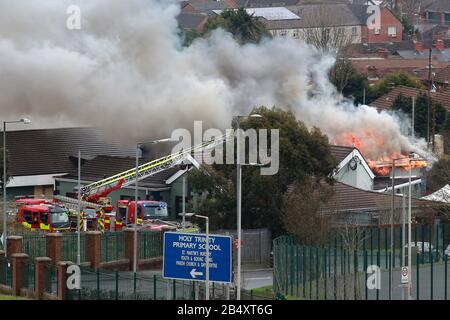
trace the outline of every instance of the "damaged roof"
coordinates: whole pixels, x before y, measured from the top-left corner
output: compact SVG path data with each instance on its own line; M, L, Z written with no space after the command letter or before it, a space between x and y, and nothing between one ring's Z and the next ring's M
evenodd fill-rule
M77 164L73 157L76 157L79 149L83 157L90 158L100 155L115 156L123 157L135 155L135 146L121 143L115 137L107 135L104 131L94 128L84 127L82 128L35 129L31 130L7 131L6 140L8 163L8 171L11 176L21 176L66 173L70 172ZM3 132L0 135L0 146L3 146Z

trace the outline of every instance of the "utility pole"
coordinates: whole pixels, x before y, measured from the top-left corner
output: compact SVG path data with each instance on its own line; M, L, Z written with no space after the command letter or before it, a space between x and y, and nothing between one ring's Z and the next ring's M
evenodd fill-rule
M77 264L79 267L81 263L80 244L80 226L81 206L81 152L79 149L78 154L78 193L77 220Z
M414 140L415 133L414 129L415 115L415 98L413 95L412 100L412 124L411 122L412 133L411 135Z
M428 89L427 106L428 110L427 125L427 140L428 146L426 147L429 147L429 143L431 142L430 129L430 118L431 98L431 64L432 54L432 50L430 47L429 51L429 55L428 76Z
M412 230L411 225L412 221L410 220L412 219L411 214L411 166L411 160L409 160L409 194L408 215L408 300L412 300L412 267L411 246L412 236L411 234Z
M390 267L391 271L390 276L390 283L391 283L389 295L390 299L392 297L393 277L393 269L394 249L394 245L393 241L394 237L394 222L395 200L395 163L396 159L392 159L392 196L390 224L391 224L390 229Z

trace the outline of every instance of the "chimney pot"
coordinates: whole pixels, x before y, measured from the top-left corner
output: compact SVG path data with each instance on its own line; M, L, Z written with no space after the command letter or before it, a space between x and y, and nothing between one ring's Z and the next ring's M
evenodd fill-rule
M418 52L422 52L423 50L423 46L422 42L418 41L416 41L415 44L415 50Z
M439 39L436 41L435 48L441 51L445 50L445 45L443 40L441 39Z

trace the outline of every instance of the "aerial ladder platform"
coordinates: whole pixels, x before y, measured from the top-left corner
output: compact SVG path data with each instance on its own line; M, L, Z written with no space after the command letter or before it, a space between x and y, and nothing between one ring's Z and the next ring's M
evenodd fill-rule
M192 158L191 154L201 151L210 149L225 142L234 137L233 134L225 134L194 146L149 162L138 166L137 170L133 168L104 179L98 181L81 187L80 192L82 198L85 202L90 203L95 199L117 189L131 185L136 182L154 175L175 166L183 163L187 160L192 162Z

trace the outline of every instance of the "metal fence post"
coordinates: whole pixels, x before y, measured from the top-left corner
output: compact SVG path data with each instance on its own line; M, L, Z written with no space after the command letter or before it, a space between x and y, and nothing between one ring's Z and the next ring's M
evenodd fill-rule
M327 300L327 273L326 275L327 269L327 250L325 247L321 250L323 250L324 262L324 272L323 276L324 282L324 299Z
M299 296L299 248L297 244L296 246L296 260L295 258L296 264L296 295Z
M420 284L419 280L420 280L419 276L420 270L420 265L419 254L417 250L416 255L416 288L417 294L416 292L417 300L420 300Z
M446 254L444 257L445 263L444 276L445 274L444 278L445 280L444 288L445 292L444 295L444 299L447 300L447 292L448 286L447 267L448 257Z
M354 275L355 273L354 279L355 283L354 284L354 300L357 300L357 290L360 288L357 288L358 281L357 280L358 276L357 269L357 251L355 248L354 253Z
M380 263L380 252L378 249L377 254L377 264L379 267ZM376 290L376 299L379 300L379 291L381 290L377 289Z
M365 300L369 299L368 298L368 294L367 279L367 267L368 259L367 252L368 251L364 250L364 267L365 283Z
M337 300L337 263L337 239L335 238L334 256L334 264L333 269L334 285L333 283L334 289L334 300Z
M311 301L312 297L312 275L311 277L312 269L312 247L309 247L309 256L308 254L309 262L309 294L309 298Z
M115 286L116 294L115 299L118 300L119 294L119 274L117 270L115 272L115 283L116 281Z
M99 269L96 270L97 282L97 300L101 299L100 298L100 274Z
M302 284L303 298L307 299L306 298L306 247L304 246L302 246L302 280L303 286Z
M136 290L137 284L136 286L137 282L137 274L135 271L133 274L133 293L136 294Z
M157 284L156 275L153 275L153 292L154 300L157 300Z
M176 280L173 280L173 295L172 293L173 297L173 300L176 300Z

